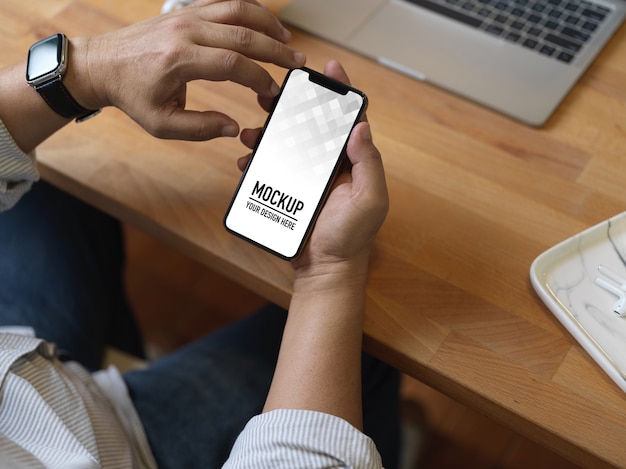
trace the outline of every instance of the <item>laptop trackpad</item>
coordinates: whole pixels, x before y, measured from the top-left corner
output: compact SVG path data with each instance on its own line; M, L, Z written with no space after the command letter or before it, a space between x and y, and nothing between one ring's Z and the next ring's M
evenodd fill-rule
M364 54L377 59L383 58L414 70L417 76L423 74L427 80L439 83L445 82L447 86L456 87L473 79L474 71L483 69L486 62L492 63L492 56L501 46L501 41L496 41L483 32L452 21L435 14L407 5L397 4L392 2L374 15L348 38L349 45Z
M297 26L314 34L340 42L345 41L347 36L377 10L385 0L359 0L357 9L352 2L345 2L334 0L315 0L311 2L304 1L298 2L290 2L279 14L281 21Z

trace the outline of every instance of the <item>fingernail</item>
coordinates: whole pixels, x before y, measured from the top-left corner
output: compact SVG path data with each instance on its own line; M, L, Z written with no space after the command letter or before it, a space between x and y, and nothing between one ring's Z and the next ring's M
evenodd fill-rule
M222 128L222 136L227 137L235 137L239 134L239 130L237 126L233 125L226 125L226 126Z
M275 82L273 82L271 86L271 92L272 96L276 96L280 93L280 89L279 85Z

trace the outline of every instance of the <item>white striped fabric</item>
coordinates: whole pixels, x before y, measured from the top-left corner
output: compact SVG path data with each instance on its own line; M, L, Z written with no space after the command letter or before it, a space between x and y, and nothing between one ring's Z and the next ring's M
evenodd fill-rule
M92 376L77 363L63 364L54 358L54 349L50 344L35 338L0 332L0 369L4 370L0 378L0 468L156 468L143 428L128 396L121 376L112 369ZM381 460L373 441L342 419L323 413L301 410L276 410L253 418L238 438L224 468L293 469L336 468L381 469Z
M344 420L328 414L310 411L285 409L272 411L253 418L247 425L236 441L225 469L253 468L258 469L301 469L328 468L377 469L382 467L380 456L373 441ZM250 454L255 454L252 465Z
M49 344L36 338L7 333L0 333L0 368L3 373L0 377L0 467L93 468L156 468L142 426L126 427L118 414L118 409L133 413L126 419L139 423L138 418L127 395L122 395L122 403L116 407L105 395L88 372L76 363L63 364L54 357L54 348ZM108 379L119 380L112 385L126 387L120 375L109 374Z
M7 130L3 122L0 119L0 212L8 209L15 205L22 195L30 189L33 183L39 179L39 175L36 167L35 158L35 154L28 155L20 150Z
M142 423L128 394L128 390L122 377L115 366L111 366L107 369L96 372L92 376L98 387L106 396L115 409L117 415L125 430L130 443L135 450L135 454L138 459L137 467L148 468L152 468L157 466L151 451ZM71 365L81 368L82 372L87 373L81 366L75 363Z

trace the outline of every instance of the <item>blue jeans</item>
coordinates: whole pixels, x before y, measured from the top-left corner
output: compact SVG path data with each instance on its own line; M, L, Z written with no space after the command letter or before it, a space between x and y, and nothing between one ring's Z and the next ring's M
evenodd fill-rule
M56 343L63 354L94 370L99 368L106 345L111 345L141 357L143 350L139 331L125 297L123 285L124 252L120 225L116 220L44 182L40 182L11 210L0 214L0 325L25 325L33 327L39 337ZM124 377L159 466L163 468L218 468L227 457L233 442L248 420L261 411L271 381L287 312L276 306L269 305L259 312L184 347L150 365L148 369L127 373ZM363 389L365 433L374 439L388 469L397 467L399 433L398 416L399 372L370 356L363 354Z

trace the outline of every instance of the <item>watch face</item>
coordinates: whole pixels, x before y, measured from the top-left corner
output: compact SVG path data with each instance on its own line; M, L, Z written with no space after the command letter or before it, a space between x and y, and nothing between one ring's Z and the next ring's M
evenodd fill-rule
M53 78L58 74L62 72L65 62L64 54L65 50L65 37L61 34L56 34L40 41L36 43L30 48L28 57L26 78L28 83L36 85Z

